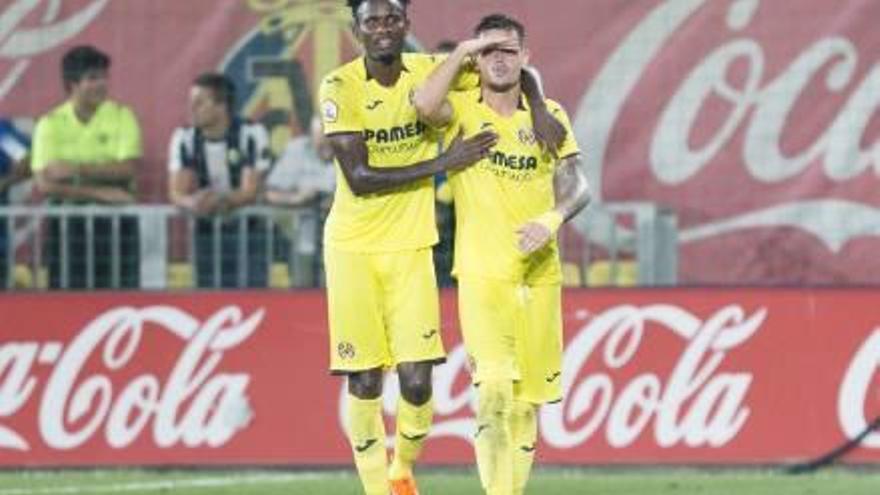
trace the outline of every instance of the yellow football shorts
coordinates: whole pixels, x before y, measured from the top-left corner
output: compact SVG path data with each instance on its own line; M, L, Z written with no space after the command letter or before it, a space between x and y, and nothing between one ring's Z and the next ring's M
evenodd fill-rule
M562 397L561 378L563 342L561 300L561 285L528 286L512 282L471 277L459 277L458 293L459 315L465 347L469 355L474 384L487 379L514 379L514 395L519 400L539 404L559 401Z
M444 362L445 355L439 322L439 299L431 248L388 253L360 253L340 251L326 246L324 251L328 300L331 357L330 368L332 373L341 374L378 368L387 368L408 362Z

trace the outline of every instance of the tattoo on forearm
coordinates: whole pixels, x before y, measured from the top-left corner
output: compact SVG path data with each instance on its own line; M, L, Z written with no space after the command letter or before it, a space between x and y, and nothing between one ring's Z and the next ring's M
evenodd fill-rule
M581 165L581 160L579 156L572 156L562 160L557 167L554 174L554 190L556 209L561 213L566 221L573 217L589 203L589 190L586 176Z

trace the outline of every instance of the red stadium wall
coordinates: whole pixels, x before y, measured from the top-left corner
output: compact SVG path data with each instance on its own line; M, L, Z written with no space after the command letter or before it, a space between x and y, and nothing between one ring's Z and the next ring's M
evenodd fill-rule
M533 63L541 69L548 94L562 103L573 119L596 197L606 201L652 201L671 207L679 216L681 248L680 280L686 283L784 284L875 283L880 277L877 236L880 231L880 128L876 47L880 45L880 2L873 0L697 0L691 1L631 0L448 0L412 2L412 43L431 48L442 38L463 39L480 16L495 11L507 11L526 22ZM238 81L243 114L271 123L277 149L290 134L298 134L322 72L354 56L348 14L340 1L173 0L28 2L19 0L0 2L0 114L37 116L63 98L58 67L61 54L74 44L94 43L113 55L112 94L135 107L145 130L146 159L141 176L144 201L164 201L167 144L173 127L186 121L188 86L195 75L206 70L222 70Z
M349 464L349 453L340 422L343 381L328 375L325 303L320 292L231 292L198 294L8 295L0 299L0 466L284 464L304 466ZM563 377L567 397L561 404L544 407L540 416L540 462L566 464L721 464L782 463L812 458L858 434L880 411L880 293L876 290L700 290L570 291L565 298L566 351ZM443 294L443 313L449 360L435 374L435 425L424 459L431 464L468 464L472 458L473 407L455 315L454 292ZM880 463L880 432L872 434L845 460L855 463ZM397 387L389 375L385 408L391 428Z

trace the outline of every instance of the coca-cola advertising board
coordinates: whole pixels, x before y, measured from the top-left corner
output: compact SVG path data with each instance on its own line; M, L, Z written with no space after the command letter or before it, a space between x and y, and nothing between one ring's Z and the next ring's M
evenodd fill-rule
M0 466L145 465L338 465L350 463L350 453L343 429L344 381L327 373L328 351L324 296L318 292L239 292L194 294L12 295L0 297ZM566 344L563 374L564 400L539 412L539 461L558 464L733 464L782 463L812 458L860 434L880 410L880 294L875 290L737 290L634 290L565 292L564 306ZM435 422L423 459L428 464L471 464L475 403L456 321L455 292L442 295L447 362L436 369L434 379ZM880 463L880 432L871 434L844 460L856 463ZM384 409L391 433L398 392L393 373L386 378Z
M686 283L784 284L873 283L880 279L880 194L880 117L880 66L878 62L880 3L875 0L552 0L448 0L411 2L411 49L432 49L440 39L465 39L482 15L502 10L525 22L532 63L540 69L547 94L562 103L571 116L596 200L647 201L670 207L679 217L681 251L679 279ZM350 29L351 12L342 0L156 0L145 2L10 0L0 3L0 115L39 116L64 98L58 64L64 51L77 44L93 43L112 55L111 94L135 108L145 133L145 160L140 172L142 201L165 201L168 144L173 128L187 122L188 85L199 72L214 70L228 74L239 86L240 113L270 126L274 151L281 152L290 137L302 134L312 113L321 75L358 54ZM609 229L591 229L585 216L581 234L593 239Z

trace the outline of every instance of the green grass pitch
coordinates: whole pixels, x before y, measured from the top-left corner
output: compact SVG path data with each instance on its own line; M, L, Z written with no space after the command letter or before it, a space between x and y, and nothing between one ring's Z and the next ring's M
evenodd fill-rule
M539 469L534 475L525 493L539 495L756 495L880 495L880 468L853 470L832 470L804 476L790 476L772 470L626 469L549 469ZM50 471L22 470L0 472L0 495L87 495L114 494L139 495L361 495L362 491L353 473L345 471L298 472L276 471L139 471L135 470L85 471ZM417 477L422 495L478 495L482 493L475 472L469 470L439 471L424 472Z

